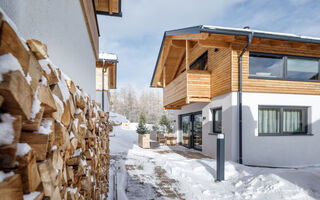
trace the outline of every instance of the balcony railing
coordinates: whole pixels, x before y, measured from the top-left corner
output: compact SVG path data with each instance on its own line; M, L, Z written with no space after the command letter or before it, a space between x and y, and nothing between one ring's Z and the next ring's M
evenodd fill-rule
M163 90L163 101L165 109L181 109L182 106L197 102L210 102L211 82L210 84L211 74L209 71L199 70L190 70L184 72L166 86Z

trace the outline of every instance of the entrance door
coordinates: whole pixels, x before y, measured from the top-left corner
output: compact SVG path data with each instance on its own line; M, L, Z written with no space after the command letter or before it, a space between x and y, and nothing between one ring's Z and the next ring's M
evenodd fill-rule
M198 150L202 150L202 113L200 112L196 113L192 113L186 114L181 116L181 125L182 141L182 145L188 148L193 148Z

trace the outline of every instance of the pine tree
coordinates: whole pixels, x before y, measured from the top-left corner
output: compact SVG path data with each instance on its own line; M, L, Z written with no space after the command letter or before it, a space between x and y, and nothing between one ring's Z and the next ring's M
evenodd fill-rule
M159 123L162 128L163 130L164 128L164 132L168 133L172 132L172 128L170 124L169 120L166 115L162 115L161 119Z
M146 120L145 116L143 112L141 112L139 118L139 122L136 132L139 134L147 134L148 132L148 130L146 126Z

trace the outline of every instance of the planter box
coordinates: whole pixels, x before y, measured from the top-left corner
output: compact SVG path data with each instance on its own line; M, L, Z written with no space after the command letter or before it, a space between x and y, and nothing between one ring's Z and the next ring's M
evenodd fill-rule
M138 143L139 147L146 149L149 149L150 147L150 134L138 134Z
M167 133L165 134L164 135L165 139L166 137L166 145L176 145L176 139L177 139L175 134L173 133Z

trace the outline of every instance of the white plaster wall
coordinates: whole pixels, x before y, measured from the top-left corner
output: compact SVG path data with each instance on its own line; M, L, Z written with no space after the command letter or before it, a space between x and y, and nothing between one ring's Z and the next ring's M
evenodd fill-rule
M202 152L212 157L216 157L216 141L217 137L214 135L208 134L213 132L213 122L212 109L222 107L222 131L225 135L225 152L226 160L230 160L237 161L238 156L237 129L236 123L237 119L237 110L236 105L237 97L237 93L227 93L213 98L210 103L205 106L202 111L203 116L207 118L203 121L203 147Z
M243 158L244 164L268 166L302 166L314 164L320 164L320 102L320 96L312 95L273 94L261 93L243 93ZM312 136L258 136L258 105L274 105L297 106L310 106L309 113L309 119Z
M39 40L48 45L48 53L51 60L66 74L84 89L93 98L95 98L95 57L92 49L83 14L79 0L0 0L0 7L3 9L16 25L21 36L27 39L31 38Z
M108 92L104 92L104 110L105 112L109 112L110 110L110 101L109 97ZM102 105L102 91L96 91L96 101L100 103L101 103L101 107Z
M206 118L203 120L202 133L202 152L207 155L212 157L216 157L216 135L208 134L213 132L212 109L222 107L222 121L223 119L222 127L222 131L225 135L226 156L226 160L230 160L237 161L238 157L238 148L237 125L237 109L236 105L237 101L237 93L229 93L213 98L210 103L196 103L186 106L184 106L181 110L175 111L174 115L175 123L175 130L177 137L178 142L182 141L181 140L178 128L179 124L179 115L193 112L202 111L202 116Z

